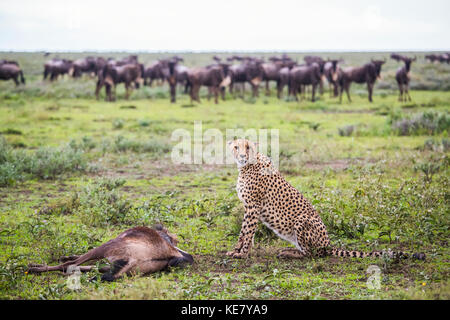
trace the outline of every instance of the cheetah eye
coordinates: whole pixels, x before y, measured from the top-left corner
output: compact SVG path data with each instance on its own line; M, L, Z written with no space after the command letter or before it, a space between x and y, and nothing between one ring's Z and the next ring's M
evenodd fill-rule
M238 146L235 146L234 149L237 150L238 150Z
M246 149L249 150L249 145L248 146L247 144Z

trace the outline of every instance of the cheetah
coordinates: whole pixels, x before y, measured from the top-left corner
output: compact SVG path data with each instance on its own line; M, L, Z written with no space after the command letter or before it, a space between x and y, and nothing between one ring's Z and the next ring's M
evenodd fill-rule
M236 139L228 143L239 171L236 188L238 196L245 208L245 212L238 241L234 249L226 255L235 258L247 258L252 245L255 232L259 220L281 238L293 244L295 248L285 248L278 254L278 258L301 258L311 256L323 256L330 255L344 257L378 257L382 255L381 251L367 252L342 250L331 246L326 227L318 214L308 200L296 189L282 177L280 173L274 166L270 158L256 151L256 144L245 139ZM390 252L397 257L409 257L404 252ZM424 253L417 253L412 256L418 259L425 259Z

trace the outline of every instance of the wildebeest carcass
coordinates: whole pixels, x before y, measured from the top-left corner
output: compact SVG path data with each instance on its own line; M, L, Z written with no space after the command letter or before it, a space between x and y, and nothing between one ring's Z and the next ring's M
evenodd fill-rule
M3 80L8 80L12 79L15 83L17 87L20 83L24 84L25 84L25 79L22 71L19 65L16 61L0 60L0 79ZM20 82L19 81L20 78Z
M139 84L142 80L142 75L143 65L136 63L127 63L129 64L118 63L114 61L109 61L103 68L103 70L98 74L98 78L95 93L98 100L99 96L99 93L102 87L105 86L106 93L106 97L107 101L113 101L116 97L115 92L117 84L124 83L126 91L126 99L128 99L130 94L130 90L134 87L139 88ZM114 97L113 97L111 88L114 92Z
M259 85L263 79L264 71L262 64L262 60L258 59L245 58L242 63L236 65L232 65L229 67L230 83L230 93L234 94L233 93L235 84L240 83L243 85L243 90L245 90L245 83L247 82L251 85L252 89L252 96L257 98Z
M125 274L132 275L139 274L143 275L160 271L169 267L180 266L193 263L193 257L184 251L176 247L178 241L176 236L168 232L166 228L159 225L152 228L142 226L129 229L123 232L113 239L96 248L92 249L85 254L77 256L62 257L62 264L56 266L52 266L29 264L28 273L40 273L50 271L60 271L67 272L72 268L78 266L80 272L91 271L96 266L80 266L82 264L91 261L97 261L103 259L107 259L111 266L99 269L102 274L101 281L113 281Z
M49 75L51 81L52 81L56 80L59 76L63 76L65 74L71 75L72 74L74 69L73 62L72 60L62 59L58 59L56 58L46 62L44 65L44 72L43 77L44 81Z
M351 82L361 83L360 84L366 83L368 90L368 96L369 102L373 102L372 96L373 92L373 88L377 78L381 78L381 74L380 76L382 65L387 61L375 60L370 60L372 61L366 64L361 67L351 67L344 69L339 69L338 76L339 85L340 89L340 102L342 102L342 95L344 90L346 91L348 99L351 103L350 92L349 93Z
M396 73L396 80L398 84L399 90L399 101L407 101L407 100L411 101L411 97L409 93L409 92L410 70L412 62L416 61L416 57L412 58L404 57L403 56L404 66L398 69Z
M329 60L325 62L324 67L324 74L328 82L329 87L330 91L330 96L338 97L338 87L339 89L338 80L338 64L340 60L334 60L336 59L332 60Z
M226 75L222 66L220 65L211 65L211 66L199 68L193 68L188 71L189 82L191 86L190 91L190 95L191 101L195 101L200 102L199 93L200 87L204 86L208 87L211 93L214 94L215 101L216 105L218 102L218 98L221 88L225 85L226 79Z
M305 93L303 87L307 85L312 85L312 101L315 102L315 95L316 87L322 83L323 72L320 67L317 63L313 63L310 65L305 65L297 66L293 68L289 71L289 94L294 96L297 101L298 101L297 93L299 92Z

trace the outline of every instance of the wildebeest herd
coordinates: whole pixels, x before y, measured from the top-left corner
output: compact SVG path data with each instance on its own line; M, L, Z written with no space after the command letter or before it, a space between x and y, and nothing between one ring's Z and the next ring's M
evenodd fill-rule
M44 63L43 79L53 81L66 74L74 78L78 78L85 74L97 77L95 93L98 100L101 89L105 88L107 102L115 100L115 87L122 82L126 90L126 99L128 99L132 89L145 85L150 86L155 82L159 85L168 82L171 102L175 102L177 87L182 87L184 92L190 95L190 100L200 102L199 91L202 86L208 88L208 99L213 95L216 104L220 96L224 101L227 88L232 96L236 96L236 85L240 86L244 96L246 84L250 85L253 97L258 97L260 84L265 82L266 95L270 95L270 82L275 82L278 98L282 99L285 86L289 97L298 100L298 94L304 99L307 87L311 87L311 101L315 102L317 88L322 95L324 91L324 82L328 83L331 97L338 97L341 103L344 90L351 103L350 88L352 82L367 85L368 98L371 103L375 83L381 76L381 69L386 60L372 60L359 67L341 67L343 60L324 59L319 56L304 56L304 63L299 63L285 54L279 56L272 56L265 60L257 57L233 55L224 59L217 56L212 57L213 63L203 67L188 67L183 65L184 59L178 56L160 59L147 66L139 62L137 54L117 60L112 58L94 57L90 56L75 60L55 58ZM393 53L391 58L405 65L397 70L395 78L398 84L400 101L410 100L409 87L411 64L417 59ZM0 60L0 79L5 80L12 79L16 85L26 82L18 62L9 60ZM450 53L425 55L425 59L435 63L450 63Z

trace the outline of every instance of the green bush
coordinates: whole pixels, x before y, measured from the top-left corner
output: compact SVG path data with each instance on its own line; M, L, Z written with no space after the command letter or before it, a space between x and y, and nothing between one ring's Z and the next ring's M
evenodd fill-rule
M0 138L0 186L7 186L23 180L35 178L42 179L53 179L66 173L83 172L86 170L87 164L83 151L76 149L70 144L57 147L42 147L35 151L18 150L14 149L8 144L4 138Z
M418 135L434 135L449 131L450 127L450 117L447 113L427 112L417 114L412 117L406 117L398 119L391 119L392 126L391 126L394 133L401 136Z

